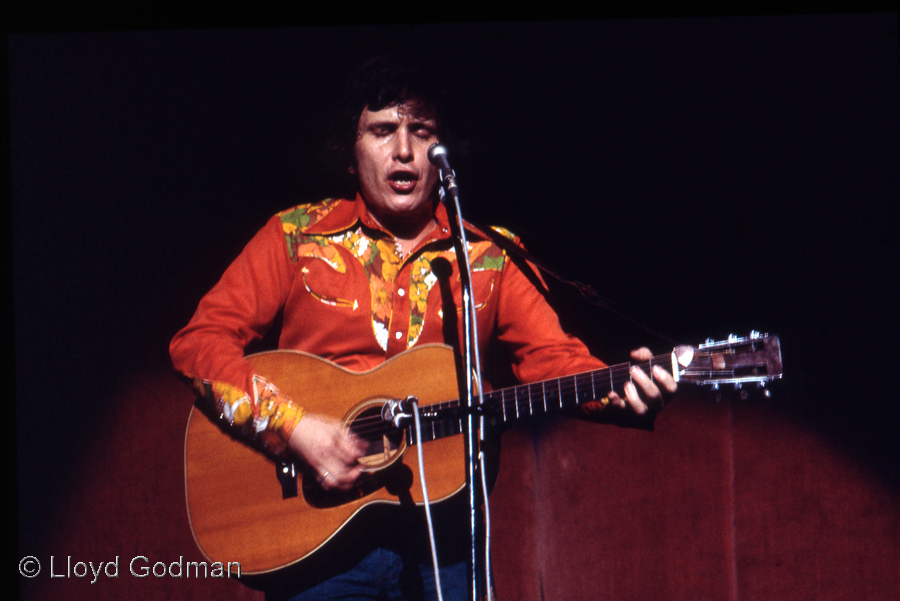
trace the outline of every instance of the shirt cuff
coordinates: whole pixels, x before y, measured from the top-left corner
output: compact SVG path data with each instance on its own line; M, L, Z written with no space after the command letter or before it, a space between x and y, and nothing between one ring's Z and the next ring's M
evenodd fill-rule
M305 410L279 391L272 383L260 376L254 375L252 379L253 392L252 396L235 386L224 382L193 379L193 386L197 395L211 401L222 418L249 438L259 440L268 451L277 455L283 455L288 441L293 430L305 414Z

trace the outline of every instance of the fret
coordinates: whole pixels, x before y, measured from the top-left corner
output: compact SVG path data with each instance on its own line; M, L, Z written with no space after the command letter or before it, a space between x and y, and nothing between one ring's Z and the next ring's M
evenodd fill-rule
M696 355L682 351L686 359L672 358L675 354L652 357L645 363L626 363L545 381L519 385L485 394L485 413L501 418L503 422L576 406L590 400L597 400L621 387L625 383L634 381L633 368L648 369L654 382L653 367L660 366L687 382L710 384L710 380L738 383L749 380L763 386L767 381L781 377L780 353L777 337L769 348L766 341L740 345L744 339L730 340L726 343L709 343L702 345ZM433 405L427 410L423 424L422 438L425 442L463 432L464 426L461 416L465 411L460 407L459 399ZM722 363L728 362L728 366L719 373L711 367L714 354L708 349L736 345L738 350L729 349L727 353L716 354L714 358ZM403 433L408 444L416 444L415 433L411 427ZM514 405L514 410L507 406L511 401ZM679 361L669 366L667 361Z
M516 419L520 419L519 402L519 395L518 395L520 386L513 389L514 393L515 413Z

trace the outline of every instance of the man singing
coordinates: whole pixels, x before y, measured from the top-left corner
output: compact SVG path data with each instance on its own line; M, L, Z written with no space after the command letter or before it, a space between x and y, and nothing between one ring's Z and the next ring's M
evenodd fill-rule
M405 351L432 342L459 348L462 331L459 273L447 210L438 198L439 174L426 155L429 148L447 135L442 96L422 72L392 59L382 58L366 61L347 81L344 128L336 136L346 172L355 182L356 196L303 204L276 214L252 240L200 304L189 324L173 338L170 349L175 369L191 381L196 391L236 428L274 453L301 462L325 490L350 491L364 478L365 444L335 418L304 409L304 396L287 397L276 382L257 374L244 357L246 345L259 338L281 317L279 348L306 351L354 371L370 370ZM509 351L512 373L522 382L534 382L604 367L579 340L565 333L527 263L513 259L493 238L474 228L467 230L480 349L499 343ZM421 553L421 519L401 516L398 509L395 524L381 524L352 549L329 550L329 559L280 583L276 596L297 599L436 599L430 555ZM662 395L674 392L677 384L665 370L654 368L652 375L635 368L624 389L582 406L585 413L613 412L647 414L661 406ZM440 572L445 599L466 599L469 579L465 554L450 553ZM651 353L642 348L631 357L647 360Z

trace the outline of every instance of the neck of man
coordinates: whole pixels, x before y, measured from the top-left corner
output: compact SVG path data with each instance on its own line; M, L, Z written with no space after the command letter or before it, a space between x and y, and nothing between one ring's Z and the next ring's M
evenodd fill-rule
M390 213L379 213L369 208L370 215L375 222L388 233L408 252L415 248L422 240L430 234L437 224L434 214L433 206L429 205L427 211L420 211L416 213L404 213L400 214Z

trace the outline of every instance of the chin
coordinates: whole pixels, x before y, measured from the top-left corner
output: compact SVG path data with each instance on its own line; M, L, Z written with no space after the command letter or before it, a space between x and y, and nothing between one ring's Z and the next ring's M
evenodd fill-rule
M390 208L397 213L403 213L407 214L411 213L415 213L426 210L430 207L430 203L428 199L406 197L404 196L393 200L390 204Z

